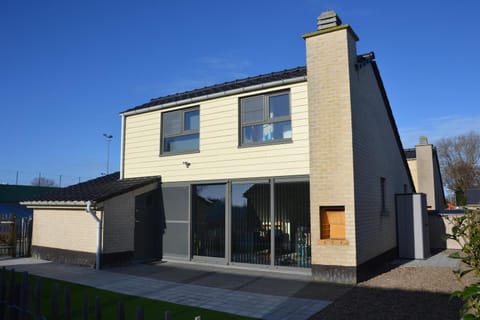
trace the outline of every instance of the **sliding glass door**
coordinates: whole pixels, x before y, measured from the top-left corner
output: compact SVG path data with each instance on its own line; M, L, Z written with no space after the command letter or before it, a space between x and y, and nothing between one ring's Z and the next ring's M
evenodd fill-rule
M231 247L231 258L232 262L237 262L255 264L270 264L271 254L271 226L270 185L267 181L264 183L246 183L232 184L231 195L231 228L232 232Z
M309 182L283 179L267 179L255 181L219 183L215 184L198 184L192 186L192 229L191 252L194 259L199 260L209 260L216 259L218 263L243 263L248 264L307 268L311 266L311 254Z
M296 267L311 267L311 251L309 189L309 181L278 181L273 179L265 182L239 183L232 183L231 194L231 261L235 263L241 263Z
M275 182L274 186L275 202L274 218L275 222L275 265L281 266L302 267L311 267L311 244L310 221L310 211L309 182Z
M192 186L192 246L193 255L200 257L225 258L225 243L226 239L225 232L225 218L226 214L225 207L226 184L205 184L203 185L196 185Z

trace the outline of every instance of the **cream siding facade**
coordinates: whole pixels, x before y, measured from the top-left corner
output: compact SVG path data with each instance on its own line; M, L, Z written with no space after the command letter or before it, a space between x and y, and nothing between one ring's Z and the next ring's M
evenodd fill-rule
M408 166L411 173L414 184L416 188L417 190L418 188L418 180L417 176L418 176L417 162L416 159L407 159Z
M194 104L188 104L178 107L125 116L125 129L123 162L125 178L142 176L161 175L163 182L194 181L294 175L309 175L309 142L307 82L302 82L286 86L281 86L266 90L260 90L250 94L235 95L204 101ZM290 93L291 121L292 125L292 142L246 147L239 146L239 99L245 96L280 91L289 89ZM160 155L161 137L161 116L162 112L192 107L199 106L200 114L200 152L175 155ZM188 168L181 163L185 160L192 164Z

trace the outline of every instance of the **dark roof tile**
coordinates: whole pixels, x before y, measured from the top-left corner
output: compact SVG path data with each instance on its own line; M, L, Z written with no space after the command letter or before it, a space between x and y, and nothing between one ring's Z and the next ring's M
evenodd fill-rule
M148 177L144 177L120 179L119 171L111 174L107 175L81 183L64 188L55 190L27 200L24 202L62 202L85 201L91 201L100 202L138 188L145 185L160 181L160 176Z
M306 76L307 72L306 67L298 67L277 72L255 76L223 83L202 88L152 99L149 102L127 110L125 112L133 111L155 106L183 100L204 96L222 92L266 83L290 79L298 77Z
M405 152L406 159L416 159L416 150L415 148L412 148L408 149L404 149L404 154Z

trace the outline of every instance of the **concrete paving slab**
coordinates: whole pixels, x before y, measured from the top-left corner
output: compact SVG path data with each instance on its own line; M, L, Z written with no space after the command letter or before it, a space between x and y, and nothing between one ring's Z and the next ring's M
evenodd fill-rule
M53 263L34 259L20 259L0 260L0 266L14 267L18 271L27 271L32 274L82 284L116 292L196 307L204 308L262 319L307 319L327 306L340 291L335 291L330 300L328 295L314 296L313 286L322 286L307 280L301 275L299 280L295 280L295 275L279 274L272 276L271 272L243 271L226 272L220 268L210 270L193 265L188 266L171 264L165 268L164 264L155 266L138 264L102 270L96 270L85 267ZM306 288L310 293L310 298L295 297ZM346 286L337 286L345 292L350 288Z
M19 271L26 271L37 275L96 287L112 291L196 307L204 308L263 319L307 319L324 308L330 303L351 289L351 286L313 282L307 273L290 274L246 269L226 268L194 264L169 262L154 264L134 264L111 268L99 271L85 267L58 264L30 258L21 259L0 259L0 266L14 267ZM427 266L457 268L460 260L448 258L449 251L437 253L424 260L394 260L392 266Z
M400 265L408 267L419 267L423 266L438 267L446 267L454 269L458 269L460 267L461 261L460 259L449 258L450 253L454 250L447 250L436 253L432 254L433 255L426 259L397 259L392 262L393 265Z

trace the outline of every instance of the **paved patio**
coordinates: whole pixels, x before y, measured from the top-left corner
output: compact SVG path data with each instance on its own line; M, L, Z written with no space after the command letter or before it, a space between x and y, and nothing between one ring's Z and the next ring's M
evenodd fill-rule
M158 264L134 264L97 271L91 268L55 263L29 258L0 260L0 266L12 267L19 271L27 271L32 274L76 283L121 293L185 305L203 308L263 319L307 319L324 308L332 301L350 289L350 286L317 283L310 280L309 276L300 274L289 274L243 269L234 270L210 266L169 262Z
M203 308L263 319L308 319L352 288L352 286L313 282L309 274L300 272L294 274L255 269L224 267L189 263L169 262L146 264L132 264L108 268L99 271L85 267L54 263L31 258L0 259L0 266L12 267L19 271L27 271L32 274L82 284L116 292L185 305ZM407 266L440 266L454 268L460 261L448 258L448 252L441 252L425 260L393 260L391 267L402 265Z

